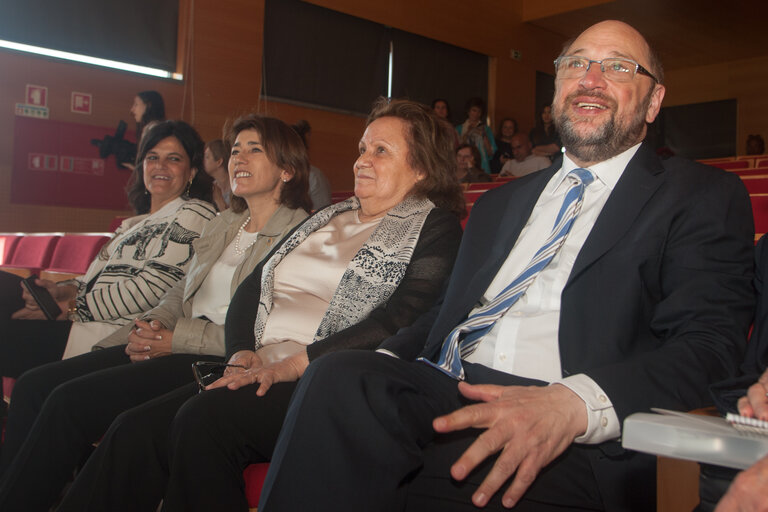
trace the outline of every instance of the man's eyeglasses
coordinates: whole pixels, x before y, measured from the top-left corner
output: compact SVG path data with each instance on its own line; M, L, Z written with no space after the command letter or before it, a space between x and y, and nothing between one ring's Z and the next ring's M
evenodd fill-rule
M242 365L230 364L208 361L197 361L192 364L192 369L195 380L197 382L200 392L204 391L207 386L222 377L226 368L230 367L239 368L246 368Z
M606 79L617 82L630 82L638 72L653 79L657 84L659 81L655 76L638 63L632 60L623 58L608 58L600 60L594 60L579 56L561 56L554 61L556 72L559 77L567 79L580 78L588 72L592 63L600 65L600 69Z

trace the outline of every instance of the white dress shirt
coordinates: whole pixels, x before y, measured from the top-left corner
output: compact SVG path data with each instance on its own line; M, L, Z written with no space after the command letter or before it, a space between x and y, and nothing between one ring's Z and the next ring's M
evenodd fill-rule
M470 362L477 363L511 374L565 385L584 400L588 415L588 430L575 441L592 445L620 436L619 420L607 395L592 379L582 373L563 378L558 343L561 294L578 255L604 205L627 165L638 149L639 144L615 157L590 167L596 179L585 189L581 210L561 248L547 267L541 271L523 296L498 320L473 353L465 359ZM491 300L522 271L549 235L568 188L566 177L569 172L578 167L565 152L562 166L545 187L516 243L481 299L483 305Z

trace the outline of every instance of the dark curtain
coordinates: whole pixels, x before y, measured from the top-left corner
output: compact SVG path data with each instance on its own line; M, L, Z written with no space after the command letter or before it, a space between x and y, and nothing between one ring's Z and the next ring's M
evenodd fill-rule
M0 0L0 39L69 52L172 71L176 68L178 13L178 0L134 0L117 2L108 0Z
M730 156L737 154L737 101L733 99L668 107L662 108L653 130L649 130L649 138L654 134L657 147L666 147L677 156L693 159L700 159Z
M366 114L377 97L386 94L387 68L389 46L385 26L295 0L267 0L265 6L263 74L262 93L269 98L289 100Z
M406 98L428 104L435 98L442 98L448 101L451 111L451 120L455 125L463 122L466 116L464 110L466 100L472 97L479 97L487 101L488 81L488 57L484 55L417 35L393 29L392 33L393 49L393 73L392 96L398 98Z

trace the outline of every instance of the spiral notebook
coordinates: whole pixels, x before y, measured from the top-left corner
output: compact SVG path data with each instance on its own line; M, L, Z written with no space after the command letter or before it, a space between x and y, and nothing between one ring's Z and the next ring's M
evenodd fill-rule
M765 421L753 418L743 416L731 413L727 413L725 420L732 425L736 429L740 431L768 436L768 421Z

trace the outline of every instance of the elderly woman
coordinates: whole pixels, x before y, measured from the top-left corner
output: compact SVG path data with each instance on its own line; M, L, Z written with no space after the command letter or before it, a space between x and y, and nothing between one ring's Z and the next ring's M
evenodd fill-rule
M154 510L163 496L170 466L171 484L163 506L169 510L248 510L242 490L242 469L251 462L269 460L293 390L309 362L329 352L345 349L375 349L382 340L415 320L433 304L451 270L461 235L458 218L463 211L463 197L456 179L452 128L424 106L409 101L381 101L375 105L359 144L360 155L354 165L355 197L317 212L243 282L232 301L226 323L227 354L231 365L224 376L199 395L194 383L122 415L114 423L68 493L58 510Z
M56 499L75 468L101 437L118 414L183 385L190 380L189 366L196 360L224 361L224 322L228 305L238 285L274 247L297 225L306 218L309 207L307 154L299 137L284 122L271 118L249 116L235 121L229 135L233 147L229 170L233 192L232 207L212 221L195 244L195 253L187 277L170 290L157 307L148 312L141 318L98 343L94 351L81 356L40 367L25 374L16 385L7 425L6 442L2 452L3 479L0 483L0 510L47 510Z
M184 276L193 253L192 243L215 213L211 200L211 179L201 170L203 143L196 131L185 122L167 121L150 130L140 151L141 166L133 172L133 184L128 193L129 201L138 215L124 221L108 244L104 246L82 278L57 283L38 279L36 283L46 288L63 312L56 321L47 320L32 296L20 286L21 278L0 272L0 295L8 298L0 301L0 323L3 335L0 339L0 376L17 377L30 368L63 358L66 345L68 355L87 351L97 341L130 322L138 315L156 306L165 292Z

